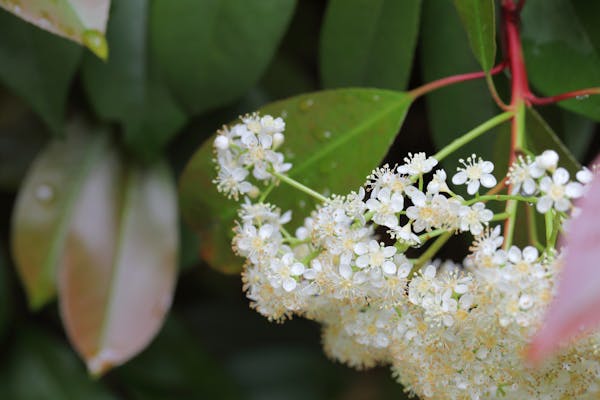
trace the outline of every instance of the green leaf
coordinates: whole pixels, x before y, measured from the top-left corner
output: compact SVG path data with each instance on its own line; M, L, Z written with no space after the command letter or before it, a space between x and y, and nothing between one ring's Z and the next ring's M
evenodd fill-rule
M495 37L496 33L495 24L495 7L494 0L454 0L454 4L458 12L467 34L471 48L475 57L486 72L490 71L494 65L496 53L496 44Z
M420 0L331 0L328 5L321 33L320 60L320 67L323 84L329 88L349 86L364 86L400 90L406 87L413 63L413 58L419 26Z
M562 0L549 1L541 0L532 0L527 2L522 14L522 34L523 48L530 79L534 87L544 95L549 96L580 89L600 86L600 26L597 22L597 16L600 12L600 3L592 1L578 0L574 1ZM584 99L575 99L558 103L560 106L600 122L600 96L591 96Z
M79 62L81 50L78 46L44 32L25 22L5 12L0 9L0 78L0 82L20 96L36 111L56 135L62 134L65 106L69 88Z
M80 121L75 121L68 125L66 139L58 139L48 145L34 161L19 191L13 213L12 228L12 252L21 280L25 287L31 309L38 309L54 298L55 292L56 273L62 260L62 255L74 206L84 183L96 159L106 146L106 137L100 132L89 133L90 129Z
M170 174L165 164L143 167L123 162L116 152L110 151L95 163L82 188L81 195L75 207L64 252L64 263L59 273L59 298L61 314L69 339L86 362L89 370L94 375L99 375L127 361L146 347L161 327L172 300L177 267L178 232L176 191Z
M471 54L464 31L450 1L424 0L422 24L421 61L423 76L426 82L455 74L475 71L480 69ZM444 146L479 124L491 118L499 112L491 99L484 80L461 83L442 89L427 95L426 100L428 117L434 143L438 149ZM466 146L458 153L452 155L443 163L452 171L458 159L474 152L486 159L491 159L493 149L489 145L489 138L485 135Z
M86 374L82 366L68 347L45 333L38 327L18 327L19 334L15 335L16 343L12 344L7 358L2 360L4 364L0 374L0 395L4 398L14 400L47 399L68 399L109 400L114 398L101 383L92 381Z
M261 109L261 113L284 117L286 122L286 139L283 152L294 165L289 175L320 192L345 194L360 187L371 170L380 163L399 130L413 99L405 93L371 89L344 89L311 93L269 104ZM230 248L231 232L238 205L233 201L226 200L216 189L212 181L214 177L214 166L212 160L212 138L207 140L189 162L180 180L180 203L184 218L200 235L201 256L211 265L221 271L235 273L241 270L242 260L233 255ZM307 215L314 205L313 199L282 184L272 192L268 200L286 210L291 208L297 224Z
M581 169L581 165L573 154L569 150L552 129L534 109L528 108L526 118L526 138L528 149L536 154L540 154L545 150L550 149L554 150L558 153L560 166L566 168L572 176Z
M111 56L107 63L89 55L84 58L82 73L84 88L95 110L103 119L120 122L124 127L126 143L135 154L146 160L156 159L165 143L185 124L185 115L175 103L161 78L149 49L147 29L147 17L149 5L148 0L120 0L113 3L107 38L111 48Z
M151 12L151 30L152 44L165 74L168 83L174 94L190 113L198 113L230 103L242 95L257 82L270 61L291 17L295 4L295 0L272 0L250 1L228 0L180 0L175 2L171 0L157 0L152 3Z
M85 45L100 58L106 59L108 55L108 50L104 36L110 4L110 0L79 1L75 0L0 0L0 6L40 28Z

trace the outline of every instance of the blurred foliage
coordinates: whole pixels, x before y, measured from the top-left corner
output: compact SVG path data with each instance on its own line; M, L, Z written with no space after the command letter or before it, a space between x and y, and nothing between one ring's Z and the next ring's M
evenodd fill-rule
M93 381L86 372L62 326L61 317L53 303L33 314L17 276L18 254L9 255L10 233L24 228L16 211L25 204L16 194L25 193L27 181L48 173L51 179L62 178L61 187L71 187L85 173L91 147L83 144L74 147L72 160L61 150L51 157L52 165L70 164L67 169L35 168L36 155L52 141L68 137L66 127L76 120L86 121L90 136L103 132L121 161L147 172L160 160L168 161L171 176L180 177L187 162L218 127L244 113L259 109L279 112L289 108L290 124L309 137L289 137L307 157L324 152L323 162L307 167L315 177L321 176L329 188L336 190L357 184L353 180L331 184L344 168L358 180L383 157L403 121L402 132L388 149L385 160L394 163L410 151L433 151L499 112L482 80L464 83L427 95L425 99L403 103L404 95L388 90L404 90L444 76L479 70L478 59L486 69L495 61L490 47L489 6L479 16L464 10L466 2L456 0L457 13L451 0L372 1L312 0L112 0L106 33L110 57L104 62L87 50L0 10L0 286L0 399L326 399L361 400L400 399L406 396L384 368L360 373L327 360L321 351L318 325L300 319L281 325L271 324L248 307L237 275L225 276L207 267L199 252L218 236L229 236L230 222L205 225L227 203L208 193L201 202L185 196L188 190L200 196L207 190L197 178L209 179L212 172L207 159L193 162L181 183L181 215L194 214L195 230L211 232L199 238L190 228L180 223L178 280L172 310L159 334L138 357ZM524 50L533 88L546 95L600 84L600 26L594 22L599 7L594 1L528 0L523 12ZM599 98L571 100L528 115L537 146L560 147L557 136L583 164L598 152ZM385 118L378 114L379 106L355 106L350 113L331 93L305 94L322 88L362 87L395 110ZM498 128L493 136L473 142L467 150L503 162L507 136ZM25 236L25 257L46 257L45 242L67 239L34 224L35 235ZM334 141L351 131L358 137L339 155L322 137L328 124L344 122L348 123L330 131ZM131 252L131 266L160 255L160 245ZM366 145L376 146L379 156L357 162ZM161 229L142 227L143 234L158 242L164 237ZM502 73L494 78L501 96L507 99L506 78ZM49 274L49 287L40 304L53 298L55 274ZM364 115L371 115L370 128L351 130ZM220 258L231 255L223 239L216 248ZM139 221L155 213L133 205ZM128 196L116 190L115 211ZM502 40L497 39L496 63L502 59ZM162 196L175 196L175 188L157 189ZM32 218L33 206L20 210L26 218ZM381 138L372 139L373 127L381 129ZM0 0L14 13L14 1ZM265 105L301 93L299 98ZM119 221L126 220L127 212L118 212ZM461 243L447 251L460 253ZM52 262L66 261L56 253ZM457 159L450 157L444 162L450 166ZM59 217L68 220L69 214L61 211ZM242 267L232 262L231 272ZM199 155L211 151L207 144ZM87 303L79 307L84 316Z

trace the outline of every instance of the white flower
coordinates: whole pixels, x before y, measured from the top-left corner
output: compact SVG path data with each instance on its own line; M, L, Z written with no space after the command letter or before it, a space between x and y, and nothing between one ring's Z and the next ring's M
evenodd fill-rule
M532 175L532 163L529 158L525 159L520 155L518 159L509 169L508 175L508 181L512 186L511 194L517 194L521 192L526 195L533 195L537 189L536 183Z
M406 174L412 176L418 176L429 172L438 164L437 160L431 157L427 157L424 152L413 154L408 152L408 157L404 157L405 164L398 167L397 171L402 174Z
M446 172L442 169L438 169L434 174L432 180L428 183L427 188L427 192L432 194L436 194L440 192L450 192L446 182L447 177Z
M392 228L398 225L398 216L395 214L403 210L404 200L402 195L398 193L393 193L387 187L380 190L375 198L368 199L366 203L367 210L374 212L372 219L375 223Z
M474 204L470 207L466 206L461 207L459 212L460 220L460 231L470 231L475 236L482 233L484 224L486 225L493 218L493 211L486 209L484 203L480 202Z
M291 292L296 288L297 284L296 278L302 276L305 271L305 266L301 263L296 261L293 253L286 253L279 259L275 259L271 262L270 267L271 271L275 274L269 279L273 287L282 287L287 292Z
M238 229L238 233L234 239L233 244L239 255L246 257L253 263L257 263L275 255L279 247L279 233L272 224L264 224L258 229L253 225L249 223L245 223L242 227Z
M421 242L418 236L412 232L412 227L410 223L408 223L403 226L396 226L389 230L388 233L392 239L399 240L409 245L417 245Z
M590 184L593 179L594 176L592 171L586 167L583 167L581 170L576 173L576 179L581 183L585 185Z
M512 263L516 265L520 264L522 262L529 263L527 264L532 264L538 259L539 255L538 251L535 247L531 246L525 247L522 251L516 246L511 246L508 252L508 260Z
M359 256L356 260L356 267L363 269L369 266L374 267L381 267L383 271L388 274L392 274L396 272L396 266L391 259L397 251L396 247L390 246L385 247L384 243L380 244L375 240L371 240L367 243L363 242L357 243L354 249L356 254Z
M539 199L536 206L537 210L541 213L546 213L553 207L559 211L567 211L571 205L570 199L580 197L583 193L583 187L580 183L574 182L569 182L569 173L563 168L557 168L554 172L551 178L547 176L543 177L540 183L540 189L543 194Z
M231 153L225 152L218 157L220 167L217 173L217 178L213 181L217 186L218 191L237 200L240 194L244 194L248 193L252 190L253 186L251 183L245 180L249 173L246 169L237 164L232 158Z
M489 188L495 186L497 182L495 177L491 173L494 168L494 164L489 161L485 161L480 158L477 161L475 153L466 160L461 159L458 161L465 166L456 168L459 172L454 175L452 179L452 182L457 185L461 185L467 183L467 192L472 195L478 192L480 185Z
M552 172L556 169L559 158L558 154L553 150L546 150L540 155L536 157L534 162L531 167L531 174L534 178L538 178L545 174L547 170L548 171Z

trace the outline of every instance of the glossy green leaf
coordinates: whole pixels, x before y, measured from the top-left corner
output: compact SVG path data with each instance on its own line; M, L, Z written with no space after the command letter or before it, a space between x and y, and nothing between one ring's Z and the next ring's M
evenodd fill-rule
M0 0L0 6L40 28L85 45L100 58L106 59L108 55L108 50L104 36L110 4L110 0Z
M260 109L261 113L284 117L286 122L286 139L283 152L294 165L289 175L316 190L325 194L338 193L344 194L361 186L369 172L379 164L399 130L412 99L405 93L371 89L340 89L306 94L270 104ZM233 256L230 248L231 232L237 204L224 198L211 182L214 177L214 166L211 161L213 145L209 138L189 162L180 180L180 202L184 218L200 235L201 256L212 266L224 272L240 272L242 260ZM297 224L314 206L313 199L283 184L271 193L269 200L286 210L291 208Z
M242 95L257 82L270 61L291 17L295 4L295 0L262 0L258 1L218 0L199 1L195 0L157 0L152 3L151 12L151 36L156 53L173 93L185 108L192 113L198 113L230 103Z
M322 80L325 87L362 86L401 90L406 87L413 63L413 58L418 31L421 0L331 0L328 4L321 33L320 44L320 67Z
M573 1L565 0L531 0L526 3L522 15L522 34L523 48L530 80L535 88L542 94L548 96L579 89L600 86L600 25L596 22L600 11L600 3L595 1L577 0ZM573 99L559 103L560 106L600 122L600 96L591 96L583 99Z
M0 371L0 393L3 399L20 400L47 399L67 399L106 400L115 399L100 382L94 382L87 375L84 368L69 348L38 327L26 327L18 326L18 334L13 338L17 341L9 347L8 357L3 358L3 365Z
M471 56L467 38L462 27L458 16L449 0L425 0L423 4L421 62L423 77L426 82L455 74L476 71L480 68ZM441 148L479 124L491 118L499 112L491 99L484 80L462 83L441 89L426 96L427 112L433 140L437 148ZM492 149L489 145L489 137L484 136L462 148L460 154L451 155L445 162L450 171L454 169L457 159L474 152L488 160L492 155Z
M64 247L73 210L83 185L97 158L107 145L105 136L98 132L88 133L89 128L79 121L69 124L66 139L58 139L48 145L34 161L18 193L12 221L12 252L21 280L25 287L30 307L37 309L53 299L55 292L56 273L62 261Z
M36 111L55 134L62 134L65 106L70 84L75 74L82 50L76 45L42 31L0 9L0 82L20 96Z
M495 36L496 34L494 9L495 7L494 0L454 0L454 4L457 10L467 34L471 48L475 57L485 71L489 71L494 66L496 51L496 45Z
M526 123L526 142L529 150L536 154L541 154L544 150L549 149L555 150L559 156L559 164L568 170L572 176L581 169L581 165L573 154L569 150L552 129L540 116L535 110L531 108L527 110Z
M174 289L177 264L178 231L176 191L168 169L162 164L144 168L124 163L114 151L105 153L94 166L83 185L80 197L75 207L64 251L64 264L59 272L59 298L61 314L69 339L86 362L90 372L96 376L125 362L142 350L157 333L170 306Z
M84 58L82 73L84 87L92 104L98 115L107 120L120 122L124 128L126 143L135 154L146 160L156 158L165 144L185 122L185 115L175 103L159 74L148 45L147 18L149 4L148 0L121 0L113 2L107 37L111 50L111 58L105 63L90 55Z

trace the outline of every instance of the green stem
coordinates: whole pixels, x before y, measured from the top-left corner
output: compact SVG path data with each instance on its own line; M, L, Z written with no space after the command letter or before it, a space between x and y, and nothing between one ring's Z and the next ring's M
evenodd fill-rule
M275 188L276 184L274 183L270 184L261 195L258 200L259 203L263 203L272 190Z
M509 200L517 201L521 201L529 203L537 203L537 197L528 197L516 195L482 195L477 198L471 199L462 203L465 205L470 205L479 202L483 202L492 200L501 201L511 201Z
M507 111L496 116L476 127L453 141L435 154L432 156L438 161L440 161L449 155L477 137L513 117L514 113L511 111Z
M507 219L509 216L509 214L505 212L501 213L499 213L494 215L491 220L492 221L498 221Z
M291 178L286 175L273 171L271 171L271 174L278 178L278 179L303 192L322 202L327 202L328 199L319 193L310 188Z
M433 238L441 235L449 231L446 229L437 229L432 231L431 231L421 235L419 237L420 242L423 243Z
M427 249L415 262L410 272L408 277L411 278L427 261L431 259L450 238L452 236L452 232L447 232L439 236L437 240L430 245Z

